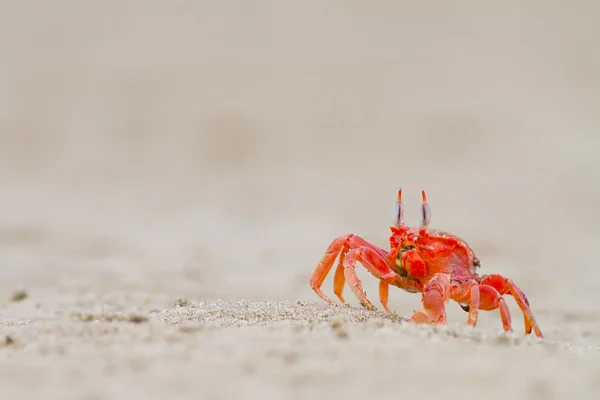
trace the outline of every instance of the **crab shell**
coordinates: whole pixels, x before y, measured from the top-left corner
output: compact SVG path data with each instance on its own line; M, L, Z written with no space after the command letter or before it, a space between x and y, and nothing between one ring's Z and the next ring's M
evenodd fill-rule
M481 266L479 258L475 256L474 251L463 239L449 233L433 229L401 228L394 227L390 242L392 248L397 250L390 252L390 265L395 272L404 277L411 276L404 262L406 252L414 250L421 258L425 266L426 273L423 278L429 278L437 273L445 273L472 278L480 280L475 270Z

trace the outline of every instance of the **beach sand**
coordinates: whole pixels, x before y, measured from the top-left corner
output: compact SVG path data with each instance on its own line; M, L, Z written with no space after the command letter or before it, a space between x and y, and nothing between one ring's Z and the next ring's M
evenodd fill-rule
M406 2L257 2L62 1L49 3L29 0L3 3L0 19L0 367L0 399L332 399L343 398L410 399L600 399L600 275L595 248L600 241L600 133L600 55L596 43L600 7L593 1L569 3L505 2L495 8L470 1L417 6ZM432 210L432 226L464 237L482 261L481 274L498 273L514 279L527 295L545 339L524 336L523 317L512 298L507 298L515 332L504 334L498 311L481 311L476 329L466 327L467 315L455 302L448 303L448 326L417 326L406 321L420 305L420 295L390 288L390 313L383 312L377 294L378 281L361 266L356 268L376 312L363 309L347 287L344 294L350 305L328 306L309 288L310 274L334 237L353 232L386 249L396 191L403 187L406 219L413 225L419 222L420 190L426 190ZM332 275L322 287L333 298Z

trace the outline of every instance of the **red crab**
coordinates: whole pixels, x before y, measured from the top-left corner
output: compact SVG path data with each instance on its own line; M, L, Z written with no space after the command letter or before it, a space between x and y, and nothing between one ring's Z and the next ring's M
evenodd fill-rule
M468 314L468 325L476 327L479 310L499 310L504 330L508 332L512 331L510 312L503 295L508 294L513 296L524 315L525 335L534 332L537 337L544 337L530 309L528 299L519 287L510 279L497 274L479 275L476 271L480 266L480 261L466 242L455 235L428 228L431 218L431 213L424 190L422 194L421 220L419 228L405 226L402 201L402 190L400 188L394 210L394 226L391 225L390 252L373 245L357 235L350 234L336 238L330 245L311 276L310 285L316 294L331 305L336 304L319 289L339 254L339 259L334 278L334 294L346 305L342 292L347 280L351 289L364 307L375 309L367 298L355 270L356 262L360 263L373 275L380 280L379 289L380 300L386 312L390 312L387 305L389 284L411 293L421 292L423 308L412 315L411 320L416 323L446 324L445 306L449 299L456 301Z

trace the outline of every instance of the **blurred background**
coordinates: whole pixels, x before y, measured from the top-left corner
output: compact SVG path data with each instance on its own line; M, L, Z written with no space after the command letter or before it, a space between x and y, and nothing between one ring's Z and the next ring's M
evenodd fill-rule
M541 326L551 333L553 320L598 312L600 274L595 250L599 239L600 52L598 46L600 2L554 2L512 1L494 5L468 1L417 4L403 1L308 1L292 3L257 1L39 1L2 2L0 17L0 253L0 296L24 286L39 298L123 292L188 297L195 299L301 300L322 304L308 286L309 276L332 239L352 231L385 249L396 191L404 188L407 222L418 223L421 188L427 191L433 214L432 226L463 236L483 260L482 273L496 272L514 278L528 295ZM420 296L391 290L390 306L403 315L419 307ZM359 267L369 298L379 307L376 280ZM481 319L500 327L498 313L486 313ZM450 312L466 321L466 314L453 304ZM332 295L332 276L324 284L325 293ZM346 298L355 306L358 302L346 288ZM521 317L515 313L515 326L522 330Z

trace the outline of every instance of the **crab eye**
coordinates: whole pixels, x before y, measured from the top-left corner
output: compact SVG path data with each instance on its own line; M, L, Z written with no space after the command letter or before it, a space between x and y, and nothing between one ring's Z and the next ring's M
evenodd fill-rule
M402 202L402 190L401 188L398 192L398 196L394 206L393 215L394 223L396 227L399 227L404 225L403 205Z
M422 203L421 224L421 230L426 230L431 220L431 211L427 201L427 197L426 196L425 191L422 191Z

